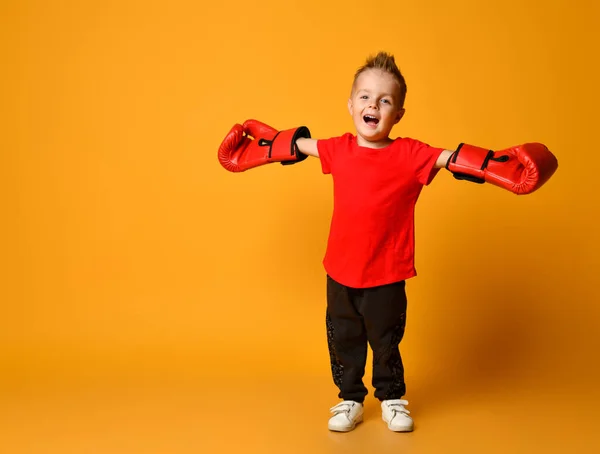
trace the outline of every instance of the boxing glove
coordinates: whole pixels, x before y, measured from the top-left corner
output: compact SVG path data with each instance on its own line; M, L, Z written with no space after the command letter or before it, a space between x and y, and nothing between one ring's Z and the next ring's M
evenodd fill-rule
M495 151L461 143L456 151L450 156L446 164L446 168L453 173L454 178L479 183L490 183L508 190L518 195L530 194L547 182L557 169L558 161L545 145L538 143L527 143L499 151Z
M308 156L298 151L295 141L299 138L311 138L310 132L307 127L303 126L297 128L279 131L261 122L254 120L248 120L242 125L234 125L219 147L218 156L219 161L224 168L232 172L241 172L273 162L279 162L283 165L296 163L304 160Z

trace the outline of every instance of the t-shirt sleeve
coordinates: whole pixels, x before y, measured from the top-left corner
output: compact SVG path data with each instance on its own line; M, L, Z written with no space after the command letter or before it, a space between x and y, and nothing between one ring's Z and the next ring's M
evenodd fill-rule
M411 160L412 160L416 177L419 183L423 185L429 185L437 174L440 169L435 167L436 162L440 155L444 150L443 148L433 147L423 142L413 139L411 145Z
M321 139L317 140L317 147L321 164L323 174L331 174L335 165L336 151L342 144L346 136L341 137L335 137L327 139Z

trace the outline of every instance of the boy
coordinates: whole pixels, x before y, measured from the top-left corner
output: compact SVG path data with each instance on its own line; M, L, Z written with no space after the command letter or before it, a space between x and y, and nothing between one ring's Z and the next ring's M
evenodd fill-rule
M368 394L363 382L368 343L373 351L373 384L376 398L381 401L382 418L393 432L413 431L413 421L406 408L404 370L399 348L405 329L407 301L404 282L417 274L414 265L414 208L423 186L429 184L441 168L446 167L457 178L480 183L489 182L521 195L533 192L547 181L557 168L556 158L542 144L528 144L498 152L463 144L455 151L437 148L410 138L390 139L389 134L405 113L406 83L391 54L380 52L356 72L348 104L356 132L324 140L311 139L309 130L304 127L279 132L253 119L234 127L219 148L219 161L229 171L242 171L271 162L294 164L310 156L319 157L323 173L332 175L334 184L334 206L326 252L323 262L327 275L327 300L326 323L332 375L342 401L332 408L328 426L331 431L349 431L362 421L364 397Z

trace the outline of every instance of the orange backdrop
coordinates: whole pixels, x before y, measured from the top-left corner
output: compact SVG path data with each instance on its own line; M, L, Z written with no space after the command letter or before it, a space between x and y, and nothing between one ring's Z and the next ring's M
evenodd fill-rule
M452 148L462 141L496 149L534 140L547 144L559 159L559 171L539 192L521 198L494 187L457 182L445 171L423 192L417 208L417 278L408 282L409 318L403 349L411 382L430 382L431 388L450 382L486 387L496 379L535 381L558 392L565 386L587 393L598 379L599 255L597 163L598 72L596 63L599 8L595 1L533 0L381 1L370 5L355 0L263 2L132 1L50 2L5 0L0 7L2 59L0 165L3 204L2 313L0 320L0 380L11 387L129 379L192 380L237 372L252 375L299 372L329 376L324 326L325 282L321 261L325 248L332 205L332 185L314 158L292 167L266 166L241 174L229 174L217 163L217 148L233 123L255 117L279 129L307 125L315 137L331 137L352 129L346 105L352 74L368 55L382 49L394 53L408 83L407 113L392 134L415 137L436 146Z

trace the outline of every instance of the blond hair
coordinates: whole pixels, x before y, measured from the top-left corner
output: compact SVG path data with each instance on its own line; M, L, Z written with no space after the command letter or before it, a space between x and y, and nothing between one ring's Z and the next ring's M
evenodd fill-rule
M403 107L405 101L407 90L407 86L404 77L396 64L394 56L386 52L380 51L374 56L369 56L363 66L362 66L356 71L352 87L354 88L356 81L361 74L366 71L372 69L380 70L391 74L398 83L400 89L399 106Z

